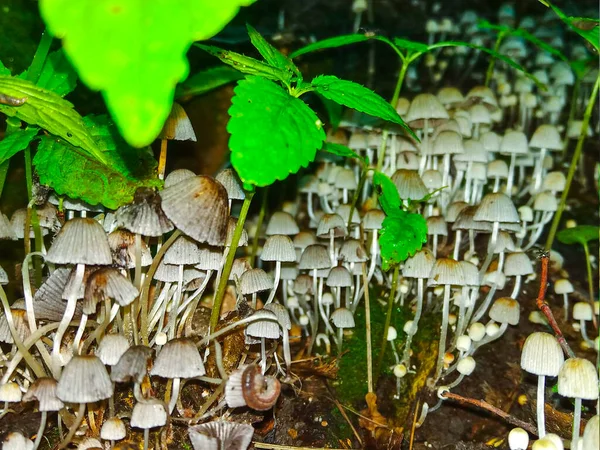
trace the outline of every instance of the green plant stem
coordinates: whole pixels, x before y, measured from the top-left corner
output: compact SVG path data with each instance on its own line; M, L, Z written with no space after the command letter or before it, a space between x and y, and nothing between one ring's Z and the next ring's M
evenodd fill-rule
M268 196L269 186L266 186L262 191L261 207L259 214L255 233L253 239L251 254L249 263L252 268L254 265L258 249L261 231L265 216L268 202Z
M230 247L217 289L214 299L211 314L209 332L214 332L218 324L222 303L232 267L240 237L241 237L244 225L251 202L255 192L247 190L245 193L245 197L235 229Z
M26 224L29 221L34 232L35 244L35 252L42 252L42 240L43 238L40 226L38 214L32 199L33 193L33 188L32 165L31 150L29 146L24 149L25 163L25 171L28 200L27 215L29 220L26 220ZM33 263L35 278L35 283L38 288L42 282L42 270L41 261L38 259L34 259ZM30 237L29 226L25 226L24 240L25 244L26 254L30 251Z
M589 247L585 241L582 245L584 249L586 260L586 265L588 284L588 289L589 297L588 301L593 311L594 309L594 295L593 278L591 265ZM597 330L598 327L596 313L592 315L594 325Z
M374 376L374 384L377 385L377 381L381 372L384 357L387 346L388 329L389 329L391 322L394 300L396 293L399 275L399 265L395 265L394 269L390 293L388 301L383 333L379 354L377 359L376 370Z
M8 159L0 165L0 198L1 198L6 179L10 163L10 159Z
M27 79L36 84L41 73L52 43L53 37L46 28L42 34L41 38L35 53L31 64L28 70L27 75Z
M488 87L491 81L493 75L496 59L493 55L491 55L489 64L486 73L485 86ZM494 48L494 52L498 53L499 48L506 35L506 32L500 31L497 36Z
M596 80L585 111L581 127L581 131L577 143L571 162L567 176L565 188L562 193L561 199L557 210L554 216L553 220L544 249L551 250L554 240L565 206L571 184L578 166L579 160L583 149L583 145L587 134L589 123L597 97L600 84L600 75Z

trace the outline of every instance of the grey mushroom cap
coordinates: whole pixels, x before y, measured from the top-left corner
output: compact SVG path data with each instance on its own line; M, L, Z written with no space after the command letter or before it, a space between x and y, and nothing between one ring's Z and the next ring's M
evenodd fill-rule
M178 338L169 341L164 345L155 360L150 375L166 378L192 378L205 375L206 371L199 352L195 344L190 340L186 338Z
M313 244L305 248L300 259L299 266L299 270L310 269L310 270L317 269L331 268L331 261L326 247L318 244Z
M170 187L176 184L189 178L195 177L196 175L194 172L188 169L177 169L172 171L166 176L164 184L164 188Z
M233 169L228 168L223 170L216 176L216 180L220 182L225 188L227 192L229 200L245 200L245 194L242 188L238 177L236 173Z
M62 319L66 307L66 303L62 298L62 296L69 278L71 270L69 268L59 267L47 278L34 295L33 301L36 319L44 319L58 322ZM80 318L82 313L82 302L77 302L75 312L73 318L76 320Z
M115 220L118 227L124 228L131 232L145 236L160 236L172 230L174 227L161 208L161 199L160 195L150 188L144 187L140 187L135 192L133 202L118 209L116 213Z
M215 421L189 427L188 432L190 439L195 450L246 450L249 446L253 437L254 429L251 425L245 424L221 421Z
M274 283L272 277L263 270L256 268L247 271L242 274L240 278L240 285L242 296L273 289Z
M292 262L296 262L296 254L293 242L288 236L282 235L272 235L267 238L260 256L261 260L266 261Z
M119 382L128 382L141 383L147 372L147 368L150 360L154 352L154 350L148 347L140 345L136 345L127 349L120 358L116 365L112 366L110 377L112 381Z
M163 402L157 399L151 398L153 399L148 399L143 402L136 403L133 409L131 417L130 426L136 428L147 429L164 426L166 424L168 417L167 410Z
M66 222L54 240L46 256L46 260L55 264L74 264L97 265L108 265L112 264L112 257L106 234L103 228L95 219L89 218L77 217Z
M267 236L279 234L289 236L298 234L300 230L297 224L292 215L286 212L280 211L276 211L271 217L267 225L266 234Z
M23 396L23 401L26 402L37 400L38 402L38 411L58 411L64 407L64 403L57 397L57 382L54 378L48 377L43 377L37 379L29 388L27 392Z
M91 403L106 399L113 395L113 385L106 369L102 362L98 357L91 355L75 355L64 368L57 386L57 397L65 403Z

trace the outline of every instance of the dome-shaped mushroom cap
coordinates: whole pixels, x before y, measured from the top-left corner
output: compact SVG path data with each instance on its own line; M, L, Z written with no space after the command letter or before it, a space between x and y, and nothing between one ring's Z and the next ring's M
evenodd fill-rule
M34 446L34 442L28 439L19 432L9 432L5 438L2 444L2 450L33 450Z
M468 203L462 201L458 201L450 204L448 207L445 217L446 222L451 223L455 222L458 216L462 210L469 206Z
M57 397L62 401L66 403L91 403L106 399L113 395L113 385L104 365L98 357L91 355L75 355L66 365L58 381L57 390Z
M57 382L54 378L48 377L43 377L37 379L29 388L27 392L23 396L22 401L27 402L36 400L39 402L38 409L40 411L59 411L64 407L64 403L57 397Z
M579 398L589 400L597 400L599 395L598 386L598 373L593 363L585 359L576 357L567 359L562 366L558 375L558 393L562 396L572 398Z
M255 312L252 316L253 318L260 319L248 324L246 328L246 335L258 338L275 339L279 338L280 334L278 316L268 309L262 309Z
M124 228L130 232L146 236L159 236L170 231L174 228L173 225L165 215L161 207L161 197L152 189L145 187L141 187L136 190L133 202L118 209L115 216L115 220L117 227Z
M479 286L480 282L479 271L476 265L468 261L459 261L460 264L463 271L464 278L466 286Z
M507 154L514 154L523 155L528 153L528 141L526 136L523 132L517 131L508 131L504 136L501 142L500 152Z
M459 262L455 260L447 258L440 258L436 260L428 279L428 286L447 285L457 285L464 286L465 284L464 274L461 266Z
M225 188L227 192L229 200L245 200L245 194L242 188L238 177L235 171L231 168L222 170L216 177L216 180L220 182Z
M558 171L554 171L548 173L544 178L542 184L542 189L546 191L561 192L565 190L566 184L566 178L563 172Z
M260 256L261 260L266 261L295 262L296 260L296 254L293 242L287 235L273 235L268 237L264 244L262 252Z
M543 332L534 332L528 336L523 346L521 357L521 368L526 371L533 374L553 377L558 376L559 371L564 361L564 357L562 349L554 336Z
M310 270L317 269L331 268L331 261L326 247L318 244L313 244L305 248L300 259L299 266L299 270L310 269Z
M8 382L0 385L0 402L4 402L17 403L22 400L22 393L20 388L18 384L14 382Z
M346 225L350 218L350 214L351 206L348 204L340 204L336 210L336 214L340 216ZM352 215L351 225L358 225L361 221L359 213L357 209L358 208L354 208Z
M358 240L354 239L350 239L345 241L340 250L339 257L340 260L345 262L352 263L359 263L367 261L368 259L367 253Z
M529 258L526 253L522 252L515 252L509 254L506 258L504 272L506 276L510 276L527 275L533 273L533 267Z
M479 221L510 223L515 223L519 222L519 216L517 211L513 202L509 197L502 193L497 192L495 193L491 193L484 196L474 215L474 220Z
M522 428L518 427L514 428L509 432L508 439L509 446L511 450L525 450L528 448L529 440L529 436L527 432Z
M286 212L280 211L276 211L271 217L267 225L266 234L267 236L280 234L289 236L298 234L300 231L298 226L292 215Z
M334 287L352 287L352 276L348 270L348 269L343 266L336 266L330 270L329 274L326 281L327 286Z
M570 281L568 279L564 278L556 281L554 285L554 289L556 294L568 294L574 292L574 288Z
M102 425L100 435L101 439L106 440L123 440L126 436L126 428L124 422L120 418L116 417L112 417L107 419Z
M588 422L585 428L583 435L582 446L582 450L597 450L600 446L600 416L595 414Z
M166 424L168 416L167 411L163 402L157 399L152 398L144 401L136 403L133 409L130 422L131 427L137 428L148 429L156 427L161 427Z
M422 180L424 184L427 189L432 190L440 189L443 185L443 181L442 174L437 170L430 169L424 172L422 176Z
M291 329L291 321L289 312L287 308L283 305L279 303L272 302L265 305L263 309L272 312L277 318L277 320L282 328L289 330Z
M422 126L422 119L450 119L446 109L435 95L426 93L416 95L410 104L410 106L406 118L407 122L416 127ZM430 123L433 127L433 123Z
M155 360L150 375L166 378L192 378L205 375L206 371L200 354L194 342L186 338L177 338L169 341L164 345Z
M391 179L394 183L401 199L407 199L416 200L421 199L428 195L429 192L422 180L417 171L403 169L399 169L392 175Z
M119 382L128 382L141 383L147 373L147 366L155 350L142 345L136 345L128 348L123 354L117 363L117 364L112 367L110 377L112 381Z
M210 177L200 175L188 178L176 184L161 191L162 207L166 215L175 225L180 230L200 243L206 243L210 245L223 245L226 241L229 212L227 193L224 187L217 181Z
M487 170L487 176L490 178L496 178L494 177L503 178L508 178L508 166L505 161L501 160L495 160L488 163Z
M331 316L331 320L337 328L354 328L355 324L354 317L351 311L345 308L338 308L333 312Z
M108 298L112 299L123 307L132 303L139 294L138 290L129 279L124 276L120 271L111 267L98 269L90 275L86 283L84 297L84 304L83 309L86 314L93 314L96 310L97 303L103 301Z
M472 374L476 367L476 362L474 358L470 356L467 356L463 358L457 363L457 370L460 374L468 376Z
M363 218L363 228L366 230L378 230L382 228L382 223L385 218L385 214L382 210L376 209L368 210Z
M428 278L434 265L436 260L431 251L426 248L424 248L417 252L411 257L408 258L405 263L402 270L402 276L409 278Z
M552 125L544 124L536 129L530 141L529 146L533 148L537 148L539 149L544 148L548 150L563 150L563 144L561 140L560 135L556 127Z
M509 297L501 297L494 301L489 312L489 317L496 322L503 323L507 323L514 326L518 324L520 316L520 310L519 303L515 300Z
M170 187L186 179L191 178L197 176L194 172L188 169L177 169L170 172L166 177L164 183L164 188Z
M542 191L535 196L533 207L534 211L553 212L557 211L558 207L558 202L554 194L548 191Z
M201 259L200 250L196 242L187 236L181 235L175 240L165 253L163 259L164 263L178 265L193 265L199 263Z
M55 264L74 264L97 265L108 265L112 264L112 257L106 234L99 222L91 218L77 217L66 222L54 240L46 256L46 260Z
M262 269L255 268L247 271L242 274L240 278L240 286L242 295L247 295L259 292L273 289L274 283L272 278Z
M339 214L335 213L333 214L324 214L319 221L317 227L316 236L322 238L326 238L330 237L332 230L334 237L343 237L348 234L346 224L343 219Z
M251 425L221 421L215 421L189 427L188 432L194 450L246 450L249 446L253 437L254 429Z
M112 366L117 364L122 355L129 349L130 345L128 340L122 334L108 334L103 337L98 346L95 353L105 365Z
M448 236L448 229L447 224L442 216L429 216L426 221L427 223L427 235L435 235Z
M593 318L593 310L591 305L587 302L577 302L573 307L573 319L576 320L591 321Z
M488 233L492 232L492 225L490 222L479 220L473 219L478 210L478 206L467 206L459 213L452 227L452 231L461 230L470 230Z

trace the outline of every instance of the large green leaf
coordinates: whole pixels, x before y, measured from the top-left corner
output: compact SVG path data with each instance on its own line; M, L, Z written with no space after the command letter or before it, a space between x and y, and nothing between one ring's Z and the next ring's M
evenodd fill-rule
M394 213L386 217L383 222L380 234L379 242L382 260L382 268L387 271L390 268L404 261L410 256L414 255L416 251L420 250L422 246L427 240L427 226L424 217L419 214L407 212L399 209Z
M179 85L176 91L176 98L181 99L185 99L196 96L202 95L239 79L243 78L243 74L237 70L227 66L217 66L202 71L195 74Z
M361 112L398 124L404 128L409 134L418 139L412 130L405 123L392 106L380 96L371 90L357 83L350 81L338 79L337 77L323 75L315 78L311 83L317 93L324 97L343 105Z
M597 18L575 17L566 15L563 11L546 0L540 0L540 2L549 7L557 14L560 19L564 22L575 32L581 36L598 52L600 51L600 30L599 21Z
M362 34L352 34L348 35L343 35L325 39L323 40L312 43L295 51L290 54L290 58L295 58L301 55L319 50L329 49L366 41L372 39L373 36Z
M74 146L80 147L102 163L107 163L107 159L89 134L80 115L74 110L72 104L55 93L37 86L29 81L13 77L0 76L0 94L6 95L13 98L25 100L21 106L15 106L0 104L0 111L10 117L15 117L32 125L38 125L54 135L61 137Z
M137 149L129 147L122 139L113 123L105 116L89 116L83 119L91 136L107 157L110 165L102 165L65 141L51 136L42 137L33 161L41 183L50 186L59 194L82 200L94 205L99 203L109 208L114 209L132 200L135 190L141 186L158 187L162 182L156 178L156 163L148 149Z
M580 225L578 226L564 229L558 232L556 236L559 241L565 244L573 244L578 243L583 245L590 241L599 239L600 235L600 227L588 225Z
M402 203L398 193L398 189L391 179L388 176L381 172L375 172L373 176L373 184L377 190L379 202L383 210L387 216L394 215L397 211L402 209Z
M253 75L258 75L262 77L274 80L283 81L288 84L292 77L292 73L277 67L272 66L256 59L234 52L222 49L218 47L200 44L196 44L196 46L218 58L223 62L246 74Z
M232 163L243 182L259 186L267 186L278 180L283 180L291 173L297 172L301 167L305 167L315 158L316 152L322 145L325 135L321 122L312 110L301 100L290 95L276 83L257 76L249 76L237 83L229 112L231 118L226 129L232 134L229 142Z
M25 129L19 129L14 132L7 134L5 138L0 141L0 164L1 164L8 160L17 153L22 150L24 150L35 137L39 131L39 128L35 127L29 127Z
M82 81L92 89L102 91L108 107L122 134L131 145L142 147L152 142L161 130L170 112L176 84L187 76L189 68L185 55L193 41L207 39L219 32L237 13L239 7L251 4L255 0L153 0L149 1L125 0L100 1L96 0L40 0L41 15L52 34L62 39L65 51L77 70Z
M77 75L73 67L66 57L62 49L49 54L45 61L41 72L37 82L37 86L50 90L63 97L75 89L77 80ZM25 70L19 77L27 80L28 70Z
M253 27L247 24L248 33L253 45L269 65L273 66L296 75L301 81L302 77L299 70L291 60L291 59L284 55L272 45L265 40Z

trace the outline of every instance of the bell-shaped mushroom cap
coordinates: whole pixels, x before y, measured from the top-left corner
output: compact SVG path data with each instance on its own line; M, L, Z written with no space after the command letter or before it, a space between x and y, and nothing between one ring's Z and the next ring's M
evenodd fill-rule
M331 316L331 320L337 328L355 328L355 322L354 317L351 311L345 308L341 307L336 309Z
M103 424L101 428L100 435L101 439L114 441L117 440L123 440L126 436L126 428L124 422L120 418L116 417L112 417L107 419Z
M509 297L501 297L494 301L490 309L489 314L490 318L496 322L503 323L507 323L510 325L518 325L520 314L519 303L515 300Z
M26 402L37 400L39 402L38 409L40 411L58 411L64 407L64 403L57 397L57 382L54 378L48 377L43 377L37 379L29 388L22 400Z
M245 194L240 184L239 178L236 173L233 169L228 168L223 170L216 176L216 180L220 182L225 188L227 192L228 198L231 200L245 200Z
M529 435L527 431L522 428L518 427L514 428L509 432L508 439L509 446L511 450L527 450L529 442Z
M248 324L245 331L246 335L258 338L275 339L279 338L280 334L278 318L274 313L266 309L261 309L252 314L252 317L257 319L257 320Z
M430 169L425 171L422 176L422 180L427 189L432 190L436 190L442 188L443 181L442 174L437 170Z
M347 204L340 204L336 210L336 214L340 216L344 222L344 223L348 223L350 217L351 205ZM352 216L351 225L358 225L361 221L360 216L357 209L355 207L352 212Z
M159 236L170 231L174 228L173 225L166 216L161 207L161 197L152 189L145 187L140 187L135 192L133 202L118 209L116 213L115 219L117 226L125 229L134 233L146 236Z
M517 251L519 252L510 253L506 258L505 263L504 272L506 276L528 275L533 273L533 267L529 258L523 251Z
M353 190L357 188L357 181L353 170L349 168L342 168L336 175L334 183L334 186L339 189L344 189Z
M530 373L540 376L558 376L560 368L564 362L564 357L562 349L554 336L550 334L542 332L534 332L528 336L523 346L521 357L521 368Z
M458 132L450 130L445 130L440 132L437 135L433 143L431 154L435 155L458 154L464 152L463 140L462 136Z
M558 171L554 171L547 174L544 178L542 184L542 189L555 192L561 192L565 190L566 184L566 178L563 172Z
M201 257L200 250L196 242L194 242L191 238L182 235L177 238L165 253L163 259L166 264L183 265L190 265L199 264Z
M480 282L479 271L476 265L468 261L459 261L461 268L462 268L466 286L480 286Z
M93 403L113 396L113 385L106 369L101 360L97 357L93 355L75 355L66 365L58 381L57 390L57 395L59 399L66 403Z
M403 169L399 169L392 175L391 179L394 183L401 199L407 199L416 200L421 199L428 195L429 193L417 171Z
M159 281L171 283L178 282L179 278L179 266L172 264L166 264L162 258L153 276L154 279Z
M130 423L131 427L145 429L164 426L167 422L168 416L166 408L163 402L155 398L151 398L144 401L136 403L133 409Z
M504 136L501 142L500 152L506 154L513 154L524 155L528 153L528 141L526 136L523 132L519 131L508 131Z
M558 207L558 202L554 194L548 191L544 191L538 193L535 197L533 208L535 211L552 212L557 211Z
M591 418L588 422L586 426L583 434L582 445L582 450L597 450L600 446L600 416L597 414Z
M405 120L412 126L419 128L424 126L424 119L429 119L429 126L435 126L436 123L442 120L448 120L449 118L448 112L442 103L433 94L423 93L415 96L411 103Z
M238 219L231 217L228 220L226 240L225 246L231 247L233 239L237 225ZM238 242L237 247L243 247L248 245L248 235L246 230L243 227Z
M343 266L336 266L330 270L329 274L326 281L326 285L330 287L351 287L353 282L352 281L352 276L348 270L348 269Z
M155 360L150 375L166 378L192 378L205 375L206 371L200 354L194 342L186 338L177 338L169 341L164 345Z
M363 218L363 228L366 230L378 230L382 228L382 223L385 218L385 214L382 210L376 209L372 209L367 211Z
M332 231L335 238L347 236L347 230L346 223L340 215L336 213L333 214L324 214L319 221L318 224L316 233L317 237L324 238L329 238Z
M300 231L298 226L292 215L286 212L280 211L276 211L271 217L267 225L266 234L267 236L279 234L289 236L298 234Z
M445 217L446 223L454 223L462 210L469 206L468 203L462 201L458 201L450 204L448 207Z
M558 393L562 396L572 398L579 398L589 400L597 400L599 395L598 384L598 372L594 364L586 359L574 357L566 360L560 369L558 376Z
M274 283L272 277L263 270L258 268L255 269L247 270L240 276L240 285L242 296L273 289Z
M236 258L233 263L229 279L231 281L235 281L236 279L240 279L243 274L247 271L251 270L251 267L247 258Z
M423 248L407 259L402 269L402 276L409 278L428 278L434 265L436 260L431 251L427 248Z
M587 302L576 302L573 307L573 319L576 320L591 321L593 318L593 310L591 305Z
M474 216L474 220L479 221L513 223L519 222L519 216L513 202L509 197L502 193L498 192L494 193L491 193L484 196Z
M184 109L180 104L173 102L172 108L158 137L158 138L168 140L175 140L184 141L188 140L196 142L196 136L193 127L189 118Z
M33 450L34 446L34 442L28 439L18 432L9 432L6 436L3 442L2 447L3 450Z
M220 269L222 265L223 261L223 252L220 248L205 246L200 246L200 261L195 267L200 270L215 271Z
M136 267L135 242L135 234L123 229L118 229L108 234L108 242L112 252L114 264L127 269L132 269ZM150 266L152 262L152 256L149 248L144 240L140 240L141 259L140 263L142 267Z
M446 222L442 216L429 216L427 219L427 235L435 235L448 236L448 228Z
M458 88L454 87L443 87L438 91L437 96L438 100L445 106L448 108L459 104L464 101L464 97Z
M74 264L97 265L108 265L112 264L112 257L106 234L99 222L91 218L78 217L70 220L65 223L53 242L46 256L46 260L55 264Z
M22 239L25 237L25 229L27 213L27 208L23 208L15 211L11 217L10 221L10 225L17 239ZM48 234L48 229L42 227L42 235L44 236ZM30 228L30 232L29 234L32 239L35 236L33 228Z
M367 261L368 259L367 253L358 240L354 239L350 239L345 241L340 250L339 259L345 262L352 263L359 263Z
M66 306L66 302L61 298L70 275L71 270L67 268L59 267L47 278L34 295L34 306L35 314L37 319L44 319L59 322L64 314ZM82 311L82 304L78 301L73 319L80 319Z
M130 345L128 340L122 334L108 334L103 337L98 346L95 353L105 365L112 366L116 365L125 352L129 349Z
M489 110L484 105L480 104L474 104L470 109L471 119L473 124L491 124L491 116Z
M229 212L227 193L224 187L217 181L210 177L200 175L191 177L161 191L162 207L166 215L175 225L180 230L200 243L206 243L210 245L223 245L226 241Z
M298 249L303 250L310 245L314 244L317 242L314 234L310 231L301 231L294 237L293 242L295 248Z
M90 437L85 437L79 442L77 446L77 450L102 450L103 448L102 444L98 439Z
M17 237L13 228L7 216L0 212L0 240L16 240Z
M123 354L117 363L117 364L112 367L110 377L112 381L119 382L128 382L141 383L146 375L149 362L154 352L151 348L141 345L137 345L129 348Z
M487 174L488 178L502 178L504 179L508 177L508 166L505 161L501 160L494 160L489 162L487 168Z
M19 403L22 399L22 393L20 388L18 384L14 382L8 382L0 385L0 402L15 403Z
M296 262L296 254L294 245L291 239L285 235L271 235L266 239L260 258L263 261Z
M31 335L25 310L21 309L16 309L14 304L11 312L14 326L18 335L23 342L25 340ZM4 310L0 316L0 342L13 344L14 340L4 313ZM60 303L66 303L62 299ZM63 311L64 313L64 306Z
M532 137L529 144L530 147L540 149L544 148L548 150L563 150L563 144L561 140L560 135L557 129L554 125L543 124L537 128Z
M475 86L468 92L466 97L465 106L472 105L478 103L480 103L487 107L491 111L495 111L498 107L497 100L493 92L489 87L483 86Z
M196 175L194 172L188 169L177 169L170 172L166 177L164 183L164 188L170 187L176 184L189 178L195 177Z
M221 421L215 421L189 427L188 431L190 439L195 450L246 450L249 446L253 437L254 429L251 425Z
M480 141L485 151L492 153L500 151L501 140L500 136L496 133L492 131L487 131L481 136Z
M572 284L568 279L564 278L556 281L554 285L554 289L556 294L568 294L574 292L574 288Z
M109 267L97 270L90 275L85 285L84 304L84 312L87 314L93 314L96 310L96 306L98 302L102 302L108 298L112 299L123 307L132 303L139 294L138 289L123 275L117 269Z
M283 305L279 303L272 302L265 305L263 309L271 312L275 315L280 326L284 329L291 330L291 321L288 309Z
M318 244L313 244L305 248L300 259L299 266L299 270L311 269L309 270L331 268L331 261L326 247Z
M293 289L294 293L301 295L308 294L312 292L312 284L313 282L311 277L305 274L299 274L296 278L293 284Z
M463 270L461 264L455 260L447 258L438 258L435 262L428 279L428 286L447 285L455 285L464 286L465 282Z
M452 227L452 231L461 230L471 230L486 233L490 233L492 230L492 225L490 222L475 220L474 218L476 213L478 209L478 206L467 206L459 213Z

